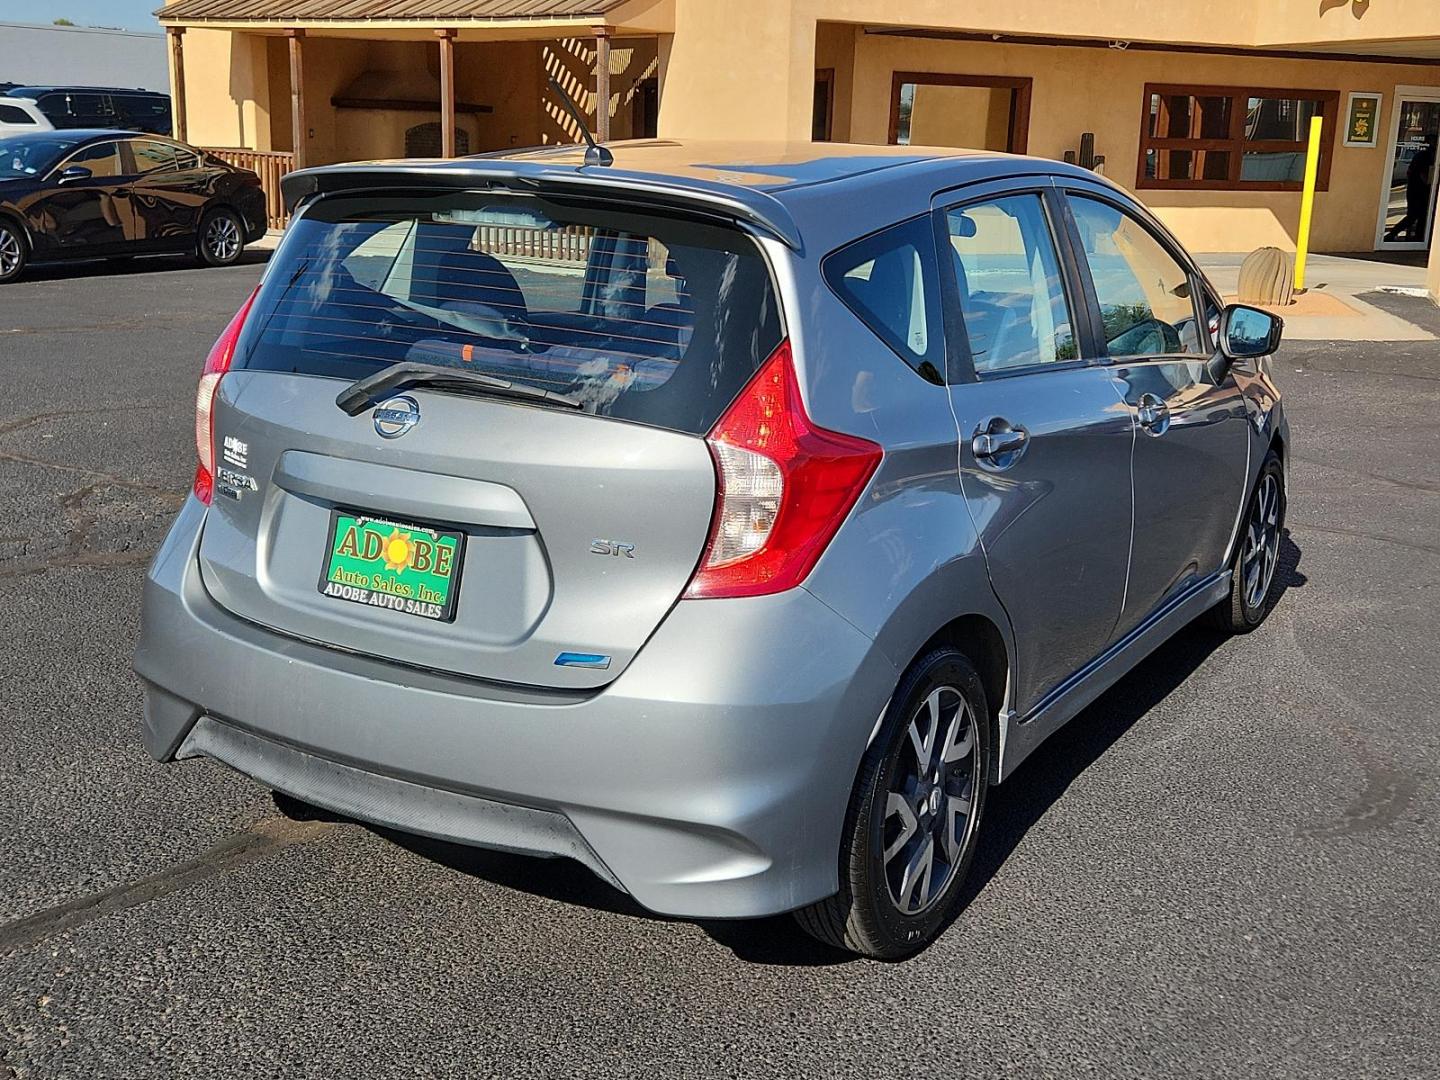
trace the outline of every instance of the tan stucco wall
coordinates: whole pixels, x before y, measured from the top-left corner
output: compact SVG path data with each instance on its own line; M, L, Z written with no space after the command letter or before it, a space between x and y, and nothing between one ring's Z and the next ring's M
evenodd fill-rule
M185 35L183 45L187 110L187 137L193 144L264 149L261 143L269 140L270 109L264 40L250 35L235 35L226 31L190 30Z

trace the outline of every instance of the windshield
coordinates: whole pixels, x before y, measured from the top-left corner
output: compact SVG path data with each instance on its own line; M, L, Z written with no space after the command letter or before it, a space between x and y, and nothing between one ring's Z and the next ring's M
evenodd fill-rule
M55 165L67 151L77 144L77 139L56 133L44 133L0 138L0 179L11 179L42 175Z
M320 201L292 224L245 328L234 366L357 380L401 361L476 372L566 395L589 412L694 433L705 433L783 336L768 268L754 240L737 230L683 219L508 196L448 193L408 198L334 197Z

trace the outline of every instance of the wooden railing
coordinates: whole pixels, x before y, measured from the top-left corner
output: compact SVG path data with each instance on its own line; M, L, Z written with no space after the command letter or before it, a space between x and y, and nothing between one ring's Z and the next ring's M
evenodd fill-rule
M548 262L572 262L584 265L588 259L590 242L596 230L582 226L567 226L562 228L541 230L488 225L478 226L473 248L494 255Z
M238 167L251 170L260 177L262 187L266 195L268 227L272 229L283 229L289 220L285 210L280 187L280 178L294 169L294 157L293 153L258 151L244 148L204 147L205 152Z

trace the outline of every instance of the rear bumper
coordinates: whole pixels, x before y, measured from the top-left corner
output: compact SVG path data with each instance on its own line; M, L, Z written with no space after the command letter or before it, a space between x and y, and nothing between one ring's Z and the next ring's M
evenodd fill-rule
M253 243L265 235L268 229L268 224L265 193L261 189L245 187L237 200L240 211L246 226L246 243Z
M209 755L298 798L377 824L479 846L577 858L651 910L681 917L753 917L789 910L834 893L845 806L866 741L899 675L865 636L804 590L748 600L681 602L626 671L598 694L534 692L427 672L302 642L244 622L217 607L200 583L195 554L205 510L193 497L183 510L148 574L136 669L146 684L145 744L157 760Z

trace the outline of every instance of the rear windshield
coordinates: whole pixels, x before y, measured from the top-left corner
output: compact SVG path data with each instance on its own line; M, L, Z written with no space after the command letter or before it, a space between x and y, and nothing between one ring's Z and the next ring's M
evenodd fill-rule
M675 218L559 204L531 197L449 194L405 198L331 197L316 204L295 221L275 258L242 337L234 366L356 380L400 361L463 368L577 397L590 413L699 434L708 430L783 336L769 270L753 240L737 230Z

